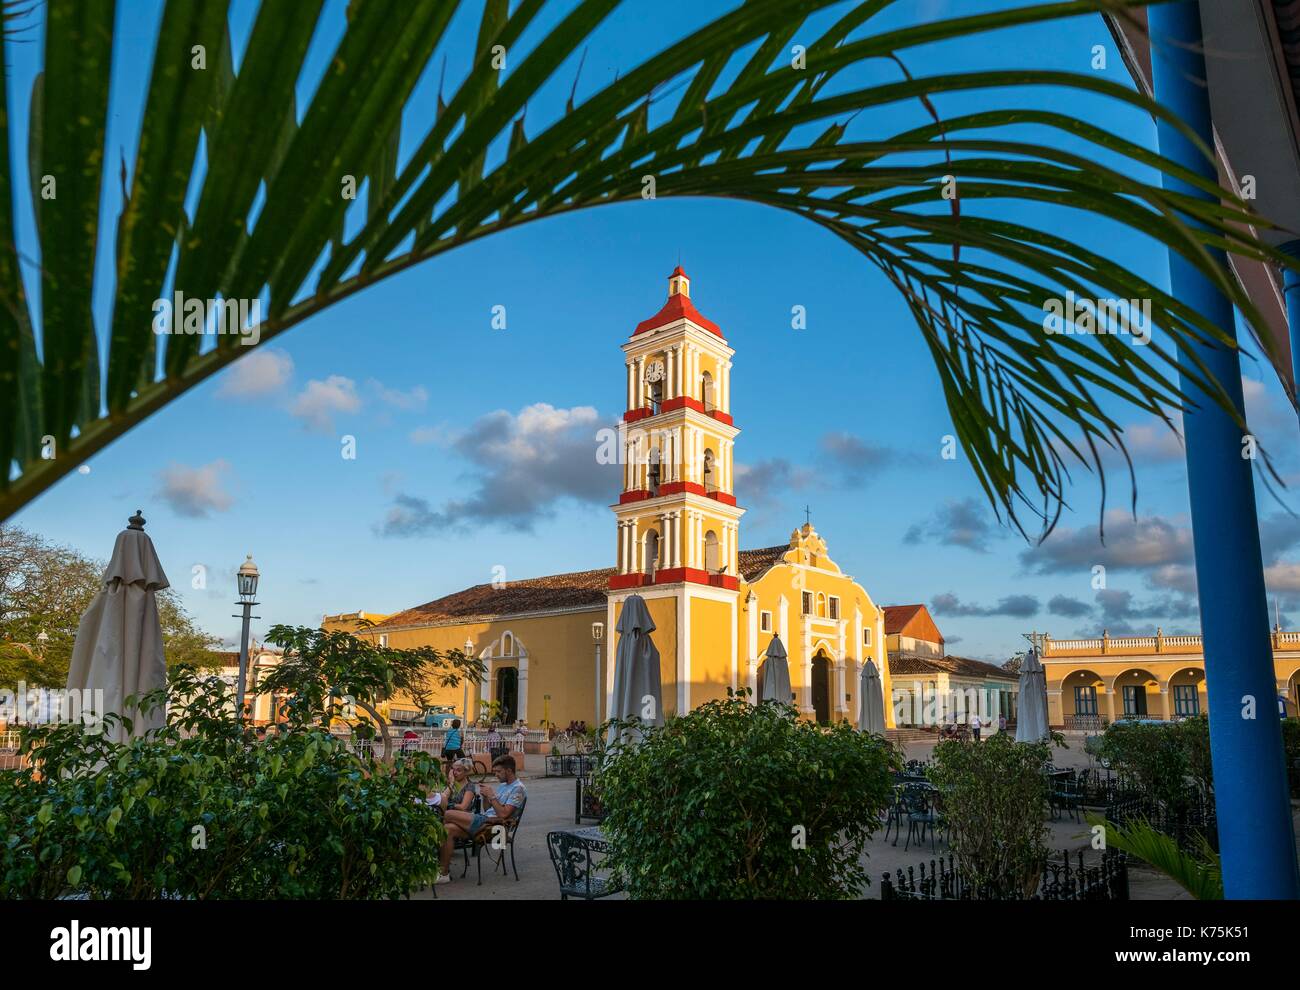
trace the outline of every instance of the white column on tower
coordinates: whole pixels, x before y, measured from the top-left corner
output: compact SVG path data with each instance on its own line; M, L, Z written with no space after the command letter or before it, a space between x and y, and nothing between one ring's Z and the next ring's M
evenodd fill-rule
M674 377L674 349L670 347L666 350L665 357L665 373L663 385L664 395L664 399L670 399L674 397L673 387Z
M620 574L626 574L627 570L626 561L627 561L626 540L626 535L627 527L625 522L620 521L618 524L618 569Z
M730 412L729 404L730 396L730 372L732 365L730 361L723 363L722 377L722 397L720 401L720 409L729 414Z
M634 573L641 570L639 559L639 543L638 522L635 518L629 521L630 551L630 572Z
M639 409L645 405L644 356L636 358L635 365L635 375L634 388L636 401L634 406Z
M672 566L676 568L681 566L681 510L675 510L672 516L672 541L671 546Z
M629 360L627 363L627 401L626 409L630 409L634 408L634 367L633 362Z

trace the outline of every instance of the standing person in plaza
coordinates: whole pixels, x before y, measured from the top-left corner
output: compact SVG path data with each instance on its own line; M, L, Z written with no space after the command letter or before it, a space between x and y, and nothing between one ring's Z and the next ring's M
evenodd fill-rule
M1005 714L1000 714L998 722L999 732L1005 732L1007 728L1007 720Z
M493 723L490 728L485 740L489 752L490 758L494 760L505 753L506 749L503 738L499 732L497 724Z
M977 744L980 740L981 736L982 721L977 713L971 716L969 724L971 729L973 739Z
M443 753L444 759L450 763L464 756L460 719L453 720L444 740Z

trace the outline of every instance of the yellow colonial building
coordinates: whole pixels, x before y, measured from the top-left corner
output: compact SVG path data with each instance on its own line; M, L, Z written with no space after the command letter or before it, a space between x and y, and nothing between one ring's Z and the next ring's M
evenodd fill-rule
M1054 640L1045 636L1042 658L1048 689L1050 723L1057 728L1091 728L1123 717L1165 719L1191 716L1207 712L1203 646L1201 636L1165 636L1158 628L1154 637L1110 637L1107 633L1096 639ZM1286 705L1288 715L1296 715L1300 694L1300 633L1273 630L1272 641L1278 706Z
M684 712L735 689L755 689L760 664L775 634L787 648L795 703L803 714L820 721L857 720L861 664L871 657L881 672L885 699L891 697L882 607L829 556L827 544L809 522L793 531L787 544L754 550L741 550L741 509L734 493L734 449L739 430L731 414L733 350L720 329L694 307L687 275L678 266L669 277L667 301L656 315L638 324L623 346L626 408L611 455L622 467L622 489L612 507L613 567L473 587L391 615L357 633L395 647L429 646L439 650L468 649L484 661L488 671L480 684L433 691L434 703L451 705L475 718L482 702L498 702L501 720L565 725L572 720L599 722L608 716L620 609L631 594L643 596L655 622L666 714ZM324 617L325 628L357 629L359 613ZM892 706L885 703L887 722L894 728Z

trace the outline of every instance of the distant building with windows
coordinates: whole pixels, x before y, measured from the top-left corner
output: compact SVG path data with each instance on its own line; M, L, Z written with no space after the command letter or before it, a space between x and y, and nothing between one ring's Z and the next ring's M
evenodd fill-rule
M1093 729L1122 718L1147 718L1165 720L1198 715L1206 711L1206 676L1201 636L1165 636L1159 628L1153 637L1113 637L1104 632L1101 638L1057 640L1045 636L1042 658L1047 680L1050 723L1055 727ZM1261 718L1267 703L1278 714L1296 715L1300 694L1300 632L1273 630L1272 641L1277 697L1259 701Z
M946 641L925 604L884 606L884 622L894 714L899 727L968 722L971 714L977 710L984 717L1014 719L1018 692L1018 674L987 662L946 654Z

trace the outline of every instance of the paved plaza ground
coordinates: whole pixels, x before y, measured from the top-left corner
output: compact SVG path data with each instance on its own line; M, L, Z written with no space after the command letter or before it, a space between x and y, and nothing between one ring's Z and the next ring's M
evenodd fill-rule
M574 829L575 779L523 775L529 795L524 821L517 834L515 852L520 880L509 873L493 872L493 861L483 855L483 884L478 887L473 860L464 879L459 876L463 861L457 856L452 867L454 882L437 887L437 898L449 900L474 899L507 900L558 899L558 881L546 849L546 834L553 830ZM916 866L931 858L930 846L905 848L906 832L896 846L892 832L887 843L881 830L867 846L865 864L872 883L865 895L869 900L879 898L881 874ZM1135 865L1130 868L1130 891L1133 899L1182 899L1188 896L1181 888L1149 869ZM1090 848L1090 832L1086 822L1075 822L1067 818L1050 823L1049 847L1056 853ZM1060 767L1088 767L1081 736L1068 738L1070 748L1054 750L1053 761ZM934 742L906 744L907 759L927 759L932 754ZM432 899L434 893L428 889L415 895L415 899ZM948 848L940 841L937 855L946 854ZM1296 830L1300 834L1300 814Z

